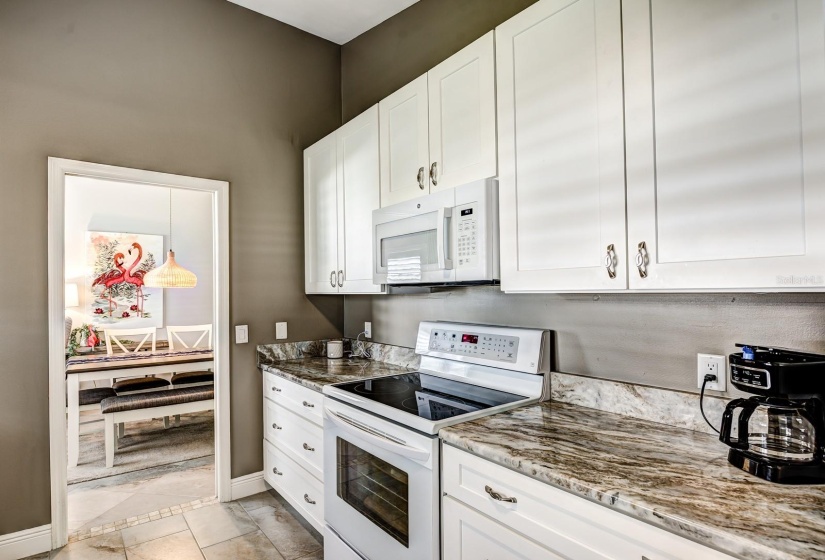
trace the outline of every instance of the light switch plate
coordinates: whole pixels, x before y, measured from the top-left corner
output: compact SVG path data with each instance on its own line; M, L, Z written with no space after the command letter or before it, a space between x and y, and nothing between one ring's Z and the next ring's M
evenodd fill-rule
M287 339L287 322L276 322L276 339Z
M249 342L249 334L248 325L235 325L236 340L236 344L241 344Z

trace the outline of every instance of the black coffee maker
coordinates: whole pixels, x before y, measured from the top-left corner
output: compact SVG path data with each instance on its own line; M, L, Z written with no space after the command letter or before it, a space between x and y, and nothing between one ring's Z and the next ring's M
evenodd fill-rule
M825 484L825 356L785 349L737 344L743 350L729 355L731 383L740 390L757 395L746 399L735 399L726 406L720 430L720 441L731 447L728 457L731 464L768 481L785 484ZM735 423L734 416L735 409L741 409Z

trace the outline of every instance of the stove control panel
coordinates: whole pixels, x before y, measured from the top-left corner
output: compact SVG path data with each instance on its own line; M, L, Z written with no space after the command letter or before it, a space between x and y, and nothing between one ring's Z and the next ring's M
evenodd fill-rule
M518 360L519 337L502 335L480 333L469 331L461 331L435 328L431 333L428 350L462 356L474 357L503 362L514 363Z

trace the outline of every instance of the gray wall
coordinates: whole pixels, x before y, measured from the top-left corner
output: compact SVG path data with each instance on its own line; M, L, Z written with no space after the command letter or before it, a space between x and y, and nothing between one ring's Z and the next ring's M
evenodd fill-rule
M731 353L735 342L765 343L825 351L825 294L759 295L637 295L633 294L589 295L503 295L496 287L455 289L422 296L347 296L345 303L345 336L356 336L363 328L363 321L372 320L374 341L412 347L418 321L438 319L540 327L556 330L556 368L561 371L685 390L696 390L696 352ZM529 1L468 0L423 0L342 47L342 92L345 121L413 79L533 2Z
M255 365L255 345L274 340L274 321L287 320L292 341L339 335L343 319L341 298L308 299L303 292L302 149L340 125L340 47L222 0L3 0L0 4L0 324L0 535L50 523L49 472L47 333L47 156L53 156L230 181L231 215L231 322L250 325L250 344L232 347L232 477L262 469L261 384Z
M356 116L388 95L422 74L462 48L535 2L537 0L422 0L344 45L342 49L342 89L344 122Z

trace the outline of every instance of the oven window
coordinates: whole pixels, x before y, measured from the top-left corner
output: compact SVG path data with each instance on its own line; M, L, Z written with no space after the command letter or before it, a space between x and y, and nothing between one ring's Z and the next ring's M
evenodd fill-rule
M337 495L384 531L409 549L408 490L409 486L407 473L339 437L337 441Z

